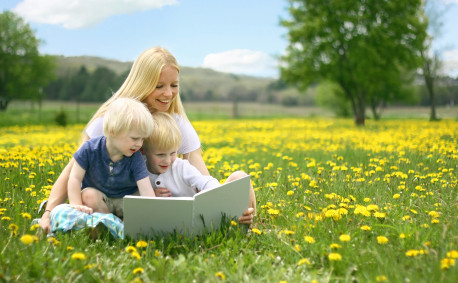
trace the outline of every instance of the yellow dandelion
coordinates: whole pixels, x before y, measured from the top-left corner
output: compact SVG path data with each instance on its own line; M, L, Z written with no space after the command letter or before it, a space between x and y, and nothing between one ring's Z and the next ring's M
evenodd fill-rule
M145 241L141 240L137 242L136 245L137 248L144 248L148 246L148 243Z
M291 196L294 195L294 191L290 190L287 192L287 196Z
M86 257L84 253L74 253L73 255L72 253L71 259L74 260L86 260Z
M420 253L420 251L413 249L406 251L405 255L409 257L415 257L419 255Z
M0 219L6 221L10 221L11 219L11 218L7 216L4 216Z
M255 228L254 229L253 227L252 232L256 234L261 235L262 233L259 229Z
M299 252L300 252L301 249L299 245L297 243L294 247L295 250Z
M159 250L155 250L155 255L156 257L160 257L161 256L161 252Z
M401 233L399 237L402 239L405 239L407 237L405 233Z
M346 234L343 234L339 236L339 240L343 242L347 242L350 241L351 238L350 235Z
M31 219L31 214L29 213L21 213L21 216L25 219Z
M454 259L458 258L458 251L454 250L450 250L452 251L447 252L447 254L446 254L448 258L452 258Z
M223 272L219 271L220 272L216 272L215 275L216 277L224 281L226 278L225 274Z
M134 275L144 273L144 269L142 267L138 267L133 270L133 274L136 274Z
M303 264L309 265L311 264L309 259L305 258L301 259L297 264L298 266L305 265Z
M360 227L361 230L366 231L371 231L371 227L367 225L364 225Z
M34 231L41 226L39 224L35 224L30 227L30 231Z
M74 248L70 246L67 246L67 251L71 251L75 249Z
M136 251L132 252L131 253L131 257L136 259L138 260L142 259L141 258L140 254Z
M27 234L23 235L20 239L20 241L26 245L29 245L38 240L39 239L35 236Z
M388 239L387 237L383 236L377 236L377 242L380 244L387 244L389 240Z
M332 243L330 246L331 249L338 249L342 247L342 246L336 243Z
M231 220L231 226L235 226L234 227L238 225L238 223L236 222L237 221Z
M369 202L372 200L369 198L364 198L363 201L365 202Z
M137 249L135 247L131 246L127 246L125 249L125 251L129 253L136 252L137 252Z
M315 243L315 239L313 237L309 236L304 236L304 240L308 243L311 244Z
M375 212L374 215L374 217L381 219L385 218L386 217L386 213L379 212Z
M342 256L338 253L331 253L328 255L328 259L331 261L338 261L342 260Z
M455 259L447 258L445 258L441 260L441 269L449 269L450 267L455 265Z
M377 276L376 279L377 282L382 282L387 281L387 277L383 275L379 275L381 276Z
M397 199L400 198L400 194L394 194L393 197L393 199Z

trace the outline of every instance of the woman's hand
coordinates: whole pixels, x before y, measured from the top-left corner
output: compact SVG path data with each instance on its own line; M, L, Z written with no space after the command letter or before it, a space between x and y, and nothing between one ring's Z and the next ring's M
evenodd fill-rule
M251 228L251 224L253 223L253 215L254 209L250 207L250 208L247 209L239 219L238 219L240 224L249 224Z
M46 210L43 214L39 223L40 227L41 227L47 235L48 233L49 235L51 226L50 223L50 211L48 210Z
M154 190L156 197L171 197L172 195L168 189L166 188L156 188L158 189L154 189Z
M93 209L87 206L83 205L71 205L71 207L75 208L80 211L88 214L92 214L93 213Z

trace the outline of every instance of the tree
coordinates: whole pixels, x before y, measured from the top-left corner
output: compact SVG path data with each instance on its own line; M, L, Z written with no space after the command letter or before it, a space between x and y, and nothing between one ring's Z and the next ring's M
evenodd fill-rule
M285 64L281 68L281 76L287 82L296 84L299 88L304 89L311 83L326 80L337 83L341 88L346 99L350 101L356 125L364 125L366 105L372 101L376 102L385 89L395 89L403 79L402 73L419 67L421 62L419 53L426 34L426 25L423 17L421 0L407 0L403 1L389 0L371 0L367 1L357 0L288 0L290 4L289 11L292 19L280 21L282 25L288 28L289 45L282 59Z
M22 19L11 12L7 11L0 14L0 110L5 111L12 100L17 99L23 100L28 99L32 99L41 102L43 96L42 89L54 78L56 65L52 56L40 56L38 49L40 42L35 36L29 25L25 23Z
M439 50L432 50L432 40L440 35L442 23L439 21L441 12L439 12L434 4L434 0L429 0L425 6L425 11L428 17L428 28L429 34L422 47L421 56L423 60L422 73L430 101L430 121L434 121L438 120L436 113L436 104L435 85L439 78L439 72L442 66L439 57Z

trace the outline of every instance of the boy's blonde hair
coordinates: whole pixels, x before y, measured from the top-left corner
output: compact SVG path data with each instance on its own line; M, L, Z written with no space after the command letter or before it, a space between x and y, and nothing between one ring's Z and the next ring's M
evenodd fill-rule
M111 98L104 103L100 107L91 119L87 125L90 125L96 118L103 116L109 106L118 99L123 97L130 98L143 102L156 88L161 72L166 65L175 68L180 73L180 69L176 59L167 49L160 47L155 47L146 50L140 54L133 64L129 74L122 85L117 92L113 94ZM179 94L173 100L167 112L171 114L178 114L184 118L187 119ZM150 109L150 112L154 112L154 109Z
M144 140L143 146L146 151L153 149L160 150L178 149L181 144L181 132L174 118L169 114L165 112L153 112L154 128L154 132L149 137Z
M154 123L152 115L144 104L134 99L128 98L119 98L111 103L105 113L103 123L104 136L113 136L132 130L136 130L145 138L152 134L154 127Z

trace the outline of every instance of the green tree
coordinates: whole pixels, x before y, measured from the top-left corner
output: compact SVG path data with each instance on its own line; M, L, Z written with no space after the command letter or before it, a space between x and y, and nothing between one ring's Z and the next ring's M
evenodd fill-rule
M372 100L376 102L385 89L400 85L399 81L403 79L402 73L419 67L421 63L419 52L426 36L426 25L421 0L371 0L367 1L357 0L289 0L290 19L281 20L281 24L287 28L289 43L286 54L282 59L285 63L281 70L281 74L285 81L296 84L299 88L304 89L312 82L327 80L335 82L340 86L346 99L350 101L356 125L364 125L366 105ZM382 85L389 83L388 88Z
M13 13L8 11L0 13L0 110L5 111L11 101L16 99L23 100L29 99L36 100L40 103L44 96L42 90L55 76L55 70L56 66L53 57L49 56L40 56L38 49L40 42L35 36L29 25Z

